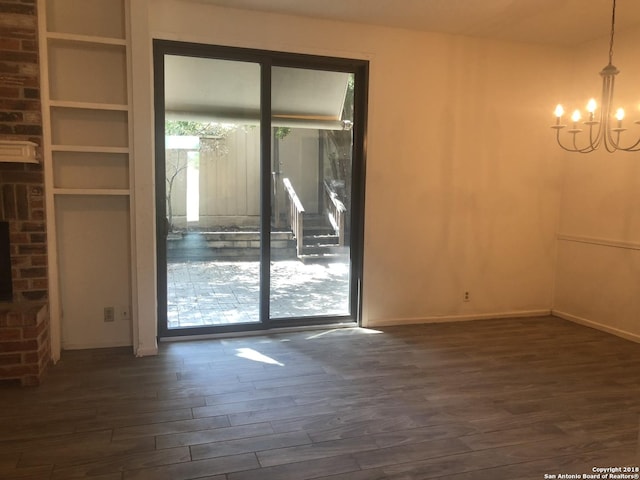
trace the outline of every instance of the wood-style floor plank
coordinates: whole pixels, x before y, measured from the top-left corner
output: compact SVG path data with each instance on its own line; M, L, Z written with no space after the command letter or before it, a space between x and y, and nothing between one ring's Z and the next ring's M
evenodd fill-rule
M545 473L589 473L592 466L640 465L640 345L611 335L551 317L543 317L380 328L377 333L361 329L276 333L268 335L161 344L157 357L134 358L129 348L63 352L61 361L50 369L42 386L32 388L0 386L0 478L10 480L192 480L427 480L543 479Z

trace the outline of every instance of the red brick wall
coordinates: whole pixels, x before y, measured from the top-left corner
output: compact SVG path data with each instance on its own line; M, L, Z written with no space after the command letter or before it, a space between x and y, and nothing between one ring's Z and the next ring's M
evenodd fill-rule
M10 231L14 302L0 304L0 382L15 381L25 385L38 385L50 361L49 317L46 302L48 295L46 231L44 200L44 178L42 164L0 163L0 219L9 221ZM38 30L36 0L0 0L0 140L28 140L38 144L38 157L42 162L42 128L38 48Z
M18 382L24 386L33 386L39 384L51 358L49 334L49 317L47 305L41 306L23 302L0 307L0 384L7 382Z
M38 51L38 33L36 0L0 0L0 140L30 140L42 146L42 129ZM22 164L0 163L0 218L10 222L14 301L45 301L48 293L46 243L46 232L44 202L44 178L41 164ZM41 149L38 147L38 155L41 161Z

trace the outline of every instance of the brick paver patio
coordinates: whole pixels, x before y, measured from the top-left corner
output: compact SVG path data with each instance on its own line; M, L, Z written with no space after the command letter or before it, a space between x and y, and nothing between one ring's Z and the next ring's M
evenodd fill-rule
M168 316L169 328L173 328L258 322L259 276L259 261L224 261L199 260L195 261L172 262L168 264ZM348 299L349 269L347 263L335 263L306 265L297 260L271 261L271 280L270 309L272 318L282 318L327 315L347 315L349 311Z

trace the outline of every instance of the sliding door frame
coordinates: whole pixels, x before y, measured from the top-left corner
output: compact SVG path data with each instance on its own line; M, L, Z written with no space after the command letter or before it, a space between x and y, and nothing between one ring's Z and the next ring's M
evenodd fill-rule
M261 330L273 328L330 324L349 322L359 325L361 321L362 305L362 286L364 231L366 132L368 91L368 61L351 59L261 50L154 39L153 43L155 146L157 293L158 315L158 334L160 338ZM260 289L259 322L251 323L169 329L167 323L167 278L165 144L165 55L172 55L255 63L260 65L260 174ZM353 140L352 150L352 180L351 219L349 316L323 316L270 319L270 274L269 261L271 257L271 162L272 140L271 111L271 75L273 67L284 67L353 73L355 77Z

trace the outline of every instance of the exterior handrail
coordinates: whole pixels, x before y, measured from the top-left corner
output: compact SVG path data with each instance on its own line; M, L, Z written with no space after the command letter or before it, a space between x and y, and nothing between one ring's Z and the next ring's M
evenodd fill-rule
M339 200L336 192L332 190L327 181L324 181L325 191L329 198L337 210L343 213L346 212L346 208L343 203L343 202Z
M296 251L298 256L300 256L302 252L303 242L303 222L304 208L292 185L290 180L287 178L283 178L282 181L287 194L285 198L288 205L288 219L295 237L296 239Z
M334 230L338 236L338 244L343 247L345 243L345 218L346 208L342 201L339 200L336 192L332 190L327 181L325 179L324 184L325 196L328 202L325 202L326 212L329 220Z
M288 195L291 200L295 205L295 206L300 212L304 212L304 208L292 185L290 180L287 178L283 178L283 183Z

